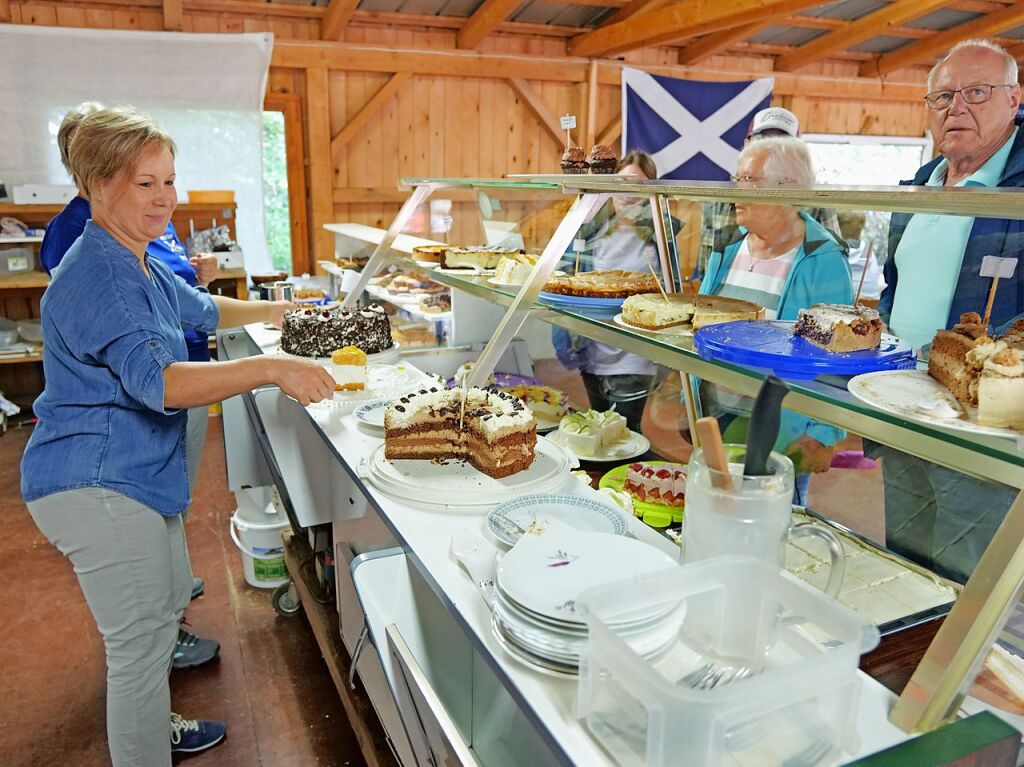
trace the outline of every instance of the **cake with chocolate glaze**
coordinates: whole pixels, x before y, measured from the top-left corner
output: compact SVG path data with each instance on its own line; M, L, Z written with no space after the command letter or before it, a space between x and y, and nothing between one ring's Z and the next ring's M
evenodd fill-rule
M822 303L800 310L794 329L794 333L814 345L833 353L853 352L877 348L881 343L882 323L876 310L858 305L828 304Z
M435 387L410 394L392 402L385 412L385 457L389 460L411 459L418 460L464 460L481 472L493 478L503 478L527 469L534 461L536 442L536 422L532 413L520 399L504 393L475 388L467 389L440 389Z
M335 350L348 346L355 346L367 354L373 354L392 348L393 342L388 316L382 307L376 304L361 309L327 308L310 308L291 311L284 315L281 338L281 350L286 353L307 357L330 357Z
M589 165L591 172L595 174L611 174L615 173L618 162L615 152L609 146L598 144L593 147L590 154Z
M588 173L589 166L586 154L581 148L573 146L565 148L561 160L561 169L563 174L576 175Z

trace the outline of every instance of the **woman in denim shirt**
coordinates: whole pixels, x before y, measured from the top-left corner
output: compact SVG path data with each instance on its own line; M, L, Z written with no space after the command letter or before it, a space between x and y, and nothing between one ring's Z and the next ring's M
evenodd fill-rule
M180 618L191 597L192 578L180 516L190 501L184 445L187 407L206 405L271 382L304 404L332 396L334 381L324 368L305 360L253 358L229 362L189 362L182 327L205 331L257 321L280 321L284 306L214 297L191 288L158 259L146 256L147 243L162 234L176 202L173 141L149 119L129 109L99 110L82 121L70 147L72 163L91 201L93 218L67 254L41 302L46 387L34 405L39 422L22 458L22 491L34 521L50 541L70 559L104 641L107 663L107 732L112 764L149 767L170 765L172 751L199 751L224 738L222 722L186 720L170 712L168 676Z

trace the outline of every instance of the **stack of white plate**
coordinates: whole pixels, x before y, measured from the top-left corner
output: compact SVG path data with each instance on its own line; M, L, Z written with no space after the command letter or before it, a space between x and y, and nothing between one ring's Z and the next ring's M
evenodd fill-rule
M589 588L677 567L675 559L651 545L619 535L566 530L538 536L526 535L502 560L498 567L492 621L494 635L505 650L517 660L538 671L557 676L575 676L578 672L580 654L587 642L587 628L577 609L579 595ZM623 617L615 626L622 638L644 657L655 657L673 643L682 621L682 609L661 604Z

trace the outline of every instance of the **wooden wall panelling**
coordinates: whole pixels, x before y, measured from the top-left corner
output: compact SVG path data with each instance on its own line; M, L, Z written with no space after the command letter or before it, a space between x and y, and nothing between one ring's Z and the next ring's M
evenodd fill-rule
M9 0L0 0L0 23L12 23L12 15Z
M182 0L163 0L163 23L164 29L174 31L181 31L183 28L183 13Z

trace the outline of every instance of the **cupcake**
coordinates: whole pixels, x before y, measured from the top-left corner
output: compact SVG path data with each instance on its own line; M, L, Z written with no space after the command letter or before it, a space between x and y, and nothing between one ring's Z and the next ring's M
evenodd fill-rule
M561 161L561 169L563 174L570 174L574 175L586 173L589 167L586 155L582 149L578 147L567 147L563 153Z
M595 145L592 149L590 154L589 165L591 172L595 174L611 174L615 172L618 160L614 151L609 147L605 145Z

